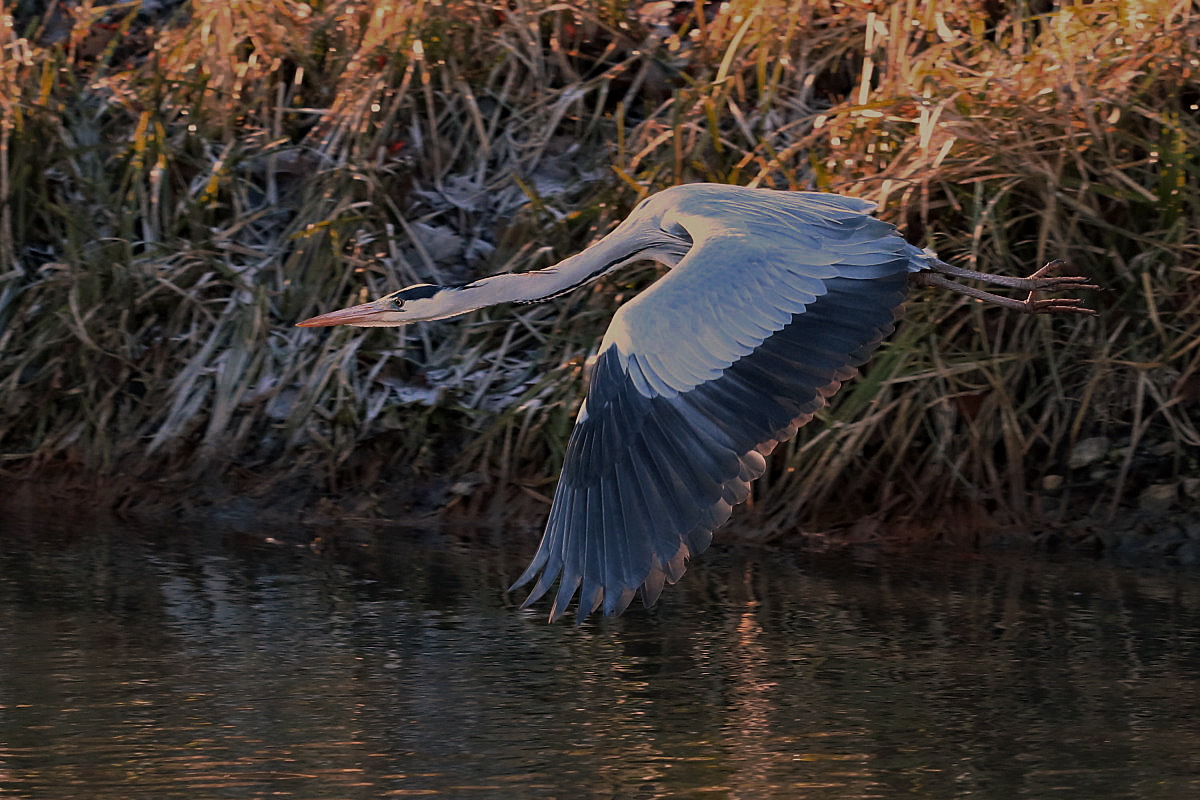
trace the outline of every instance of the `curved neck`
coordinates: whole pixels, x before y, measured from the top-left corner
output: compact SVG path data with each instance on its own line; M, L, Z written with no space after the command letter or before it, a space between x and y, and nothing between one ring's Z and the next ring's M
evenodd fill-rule
M621 267L636 261L651 259L673 263L678 257L672 259L663 251L662 243L646 237L632 236L618 228L589 248L552 266L525 273L507 273L484 278L460 287L459 297L465 306L460 313L504 302L529 303L551 299L571 291Z

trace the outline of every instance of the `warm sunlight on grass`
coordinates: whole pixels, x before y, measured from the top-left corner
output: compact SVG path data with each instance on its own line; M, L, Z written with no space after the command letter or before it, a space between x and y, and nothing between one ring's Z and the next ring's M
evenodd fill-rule
M616 222L644 192L697 180L846 192L880 201L882 215L951 262L1015 276L1061 256L1109 289L1090 300L1103 314L1095 320L1019 317L941 293L919 294L892 343L785 452L759 487L758 509L777 526L852 519L871 509L902 516L947 501L968 501L1005 519L1052 517L1064 499L1040 497L1044 478L1066 475L1066 492L1114 503L1150 485L1200 475L1200 295L1196 276L1200 219L1200 18L1188 2L1015 3L638 3L464 2L195 0L157 18L138 17L138 4L0 16L0 467L13 474L50 468L128 478L135 489L205 475L211 486L292 493L304 505L326 489L439 505L481 486L546 494L583 388L581 370L615 307L655 274L641 269L541 307L499 309L407 332L292 329L291 322L417 281L448 281L543 266L584 246ZM1082 439L1109 439L1112 455L1071 472L1068 461Z

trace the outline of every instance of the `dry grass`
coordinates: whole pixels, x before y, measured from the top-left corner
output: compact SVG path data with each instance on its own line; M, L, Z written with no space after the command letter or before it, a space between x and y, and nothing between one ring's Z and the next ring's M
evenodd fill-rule
M574 10L555 3L333 1L316 6L282 0L200 1L151 28L128 7L81 9L73 27L21 14L0 35L0 458L11 473L59 468L169 483L183 478L244 487L303 482L316 490L444 501L482 486L548 492L582 387L581 372L615 305L655 274L639 269L543 307L498 309L408 332L292 329L295 319L413 282L450 280L547 265L606 231L643 192L691 180L841 191L880 200L883 214L946 258L991 272L1025 273L1053 257L1066 257L1106 286L1097 320L1024 318L929 292L865 373L775 461L758 502L769 530L879 511L896 517L965 498L1010 519L1044 514L1028 490L1047 474L1067 474L1070 487L1105 480L1107 503L1200 469L1200 315L1198 305L1200 18L1187 2L1097 2L1073 7L897 2L876 13L854 3L727 3L672 19L651 17L652 6L599 3ZM1114 475L1068 474L1067 456L1081 438L1108 435L1118 450Z

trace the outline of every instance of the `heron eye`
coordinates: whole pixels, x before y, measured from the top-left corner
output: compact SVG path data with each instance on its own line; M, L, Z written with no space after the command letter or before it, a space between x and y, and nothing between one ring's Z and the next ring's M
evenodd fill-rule
M398 297L391 298L394 310L398 311L402 311L404 306L404 300Z

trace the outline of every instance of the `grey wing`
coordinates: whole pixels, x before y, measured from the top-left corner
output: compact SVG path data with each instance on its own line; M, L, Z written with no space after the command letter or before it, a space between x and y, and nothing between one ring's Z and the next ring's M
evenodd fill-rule
M606 614L621 613L641 587L645 604L652 605L666 582L675 582L684 572L686 559L706 549L714 531L748 495L750 483L765 471L764 456L804 425L891 331L907 286L906 256L898 253L891 273L868 278L832 277L821 280L825 291L797 309L779 329L767 333L746 353L688 389L646 394L646 376L654 377L654 368L610 343L599 355L584 408L568 442L563 470L541 544L531 564L513 588L537 579L525 607L560 582L549 618L558 619L579 591L578 615L581 620L602 604Z

